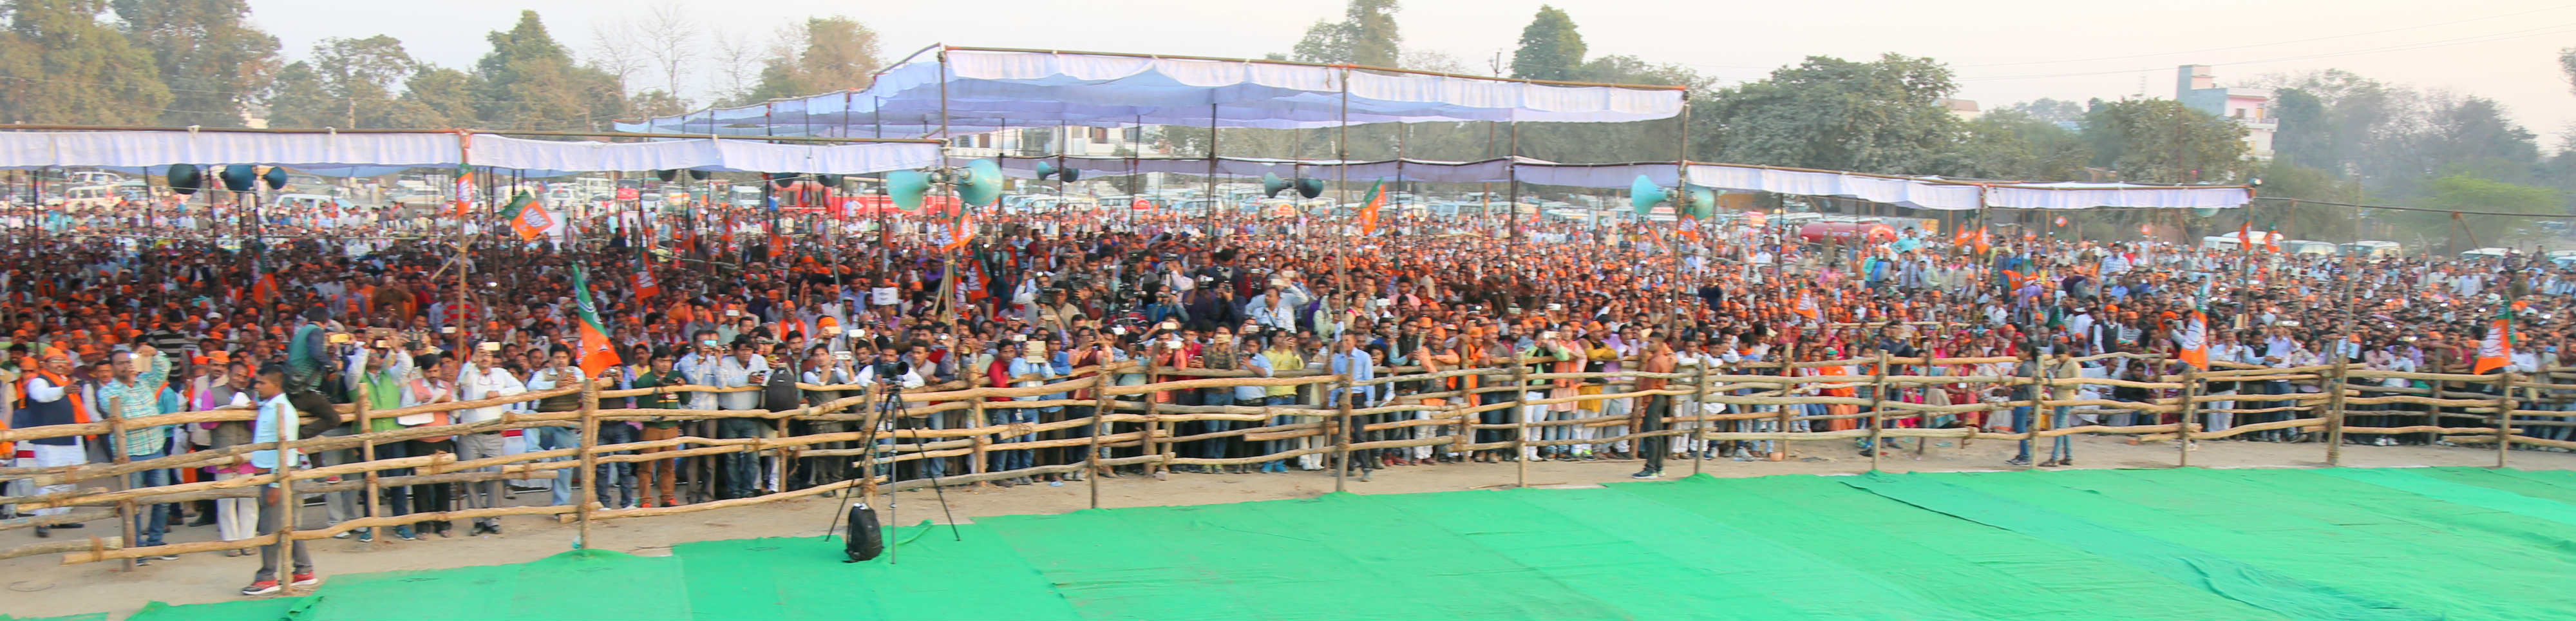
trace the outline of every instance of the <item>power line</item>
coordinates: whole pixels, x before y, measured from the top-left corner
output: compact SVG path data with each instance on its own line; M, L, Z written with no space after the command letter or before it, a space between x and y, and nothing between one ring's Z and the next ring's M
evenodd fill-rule
M2403 51L2408 51L2576 32L2576 22L2527 29L2359 50L2289 56L2217 63L2212 65L2247 65ZM2092 76L2168 70L2168 66L2116 70L1974 77L1963 77L1956 80L1962 82L1977 81Z
M2363 32L2333 35L2303 39L2239 45L2170 52L2123 55L2076 59L2048 60L1958 65L1963 68L2014 66L2045 64L2056 64L2157 57L2284 45L2422 29L2567 9L2576 5L2563 5L2552 7L2445 22Z

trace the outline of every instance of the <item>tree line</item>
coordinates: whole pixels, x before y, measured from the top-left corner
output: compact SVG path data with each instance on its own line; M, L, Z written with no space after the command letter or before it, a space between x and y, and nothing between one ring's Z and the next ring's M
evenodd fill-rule
M1290 49L1269 58L1550 80L1669 85L1687 88L1692 104L1687 119L1609 124L1535 124L1511 129L1478 122L1352 127L1345 145L1338 130L1158 128L1152 154L1202 156L1213 140L1227 156L1469 160L1513 154L1560 162L1662 161L1675 156L1675 125L1687 125L1682 153L1693 160L2006 181L2262 182L2261 194L2348 203L2394 203L2478 211L2567 214L2576 195L2576 152L2565 139L2549 150L2491 99L2393 85L2339 70L2263 77L2254 83L2274 89L2275 157L2251 158L2241 124L2162 98L2039 100L1996 106L1968 119L1945 106L1959 88L1952 68L1934 59L1892 54L1862 60L1812 56L1754 81L1724 85L1683 65L1589 52L1575 21L1563 9L1542 5L1520 33L1517 50L1479 66L1442 52L1405 49L1397 0L1349 0L1341 20L1316 21ZM485 34L491 49L470 67L443 67L414 57L393 37L326 38L298 56L252 24L247 0L0 0L0 122L234 127L258 118L271 127L605 130L610 122L866 86L884 60L876 32L847 16L814 17L751 36L708 27L676 6L639 7L594 24L579 50L551 33L536 11L523 11L512 28ZM2314 205L2278 210L2273 217L2362 232L2349 210ZM2439 215L2390 214L2380 225L2446 225ZM1051 129L1031 128L1020 145L1047 149ZM2559 59L2576 86L2576 47Z
M414 57L397 38L385 35L323 38L301 55L288 55L277 38L251 24L248 0L0 0L0 123L236 127L258 122L276 128L446 128L602 131L614 120L673 114L702 105L732 105L794 95L863 87L882 62L876 34L855 20L840 16L808 18L756 36L715 30L671 4L592 24L589 40L580 51L550 31L536 11L522 11L510 29L485 34L491 48L470 67L445 67ZM711 83L699 102L675 94L694 77Z

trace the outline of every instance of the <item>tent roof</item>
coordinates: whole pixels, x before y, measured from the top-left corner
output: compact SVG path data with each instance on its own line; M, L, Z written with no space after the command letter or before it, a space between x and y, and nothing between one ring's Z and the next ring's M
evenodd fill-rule
M1680 113L1685 92L1678 87L1527 81L1377 68L1264 60L966 47L934 45L877 74L870 87L618 124L619 131L758 136L929 137L987 132L1008 127L1182 125L1234 127L1282 129L1328 127L1343 123L1346 85L1349 123L1464 121L1617 122L1672 118Z
M268 164L325 176L372 176L418 167L453 167L466 163L542 177L582 172L687 169L716 171L857 174L932 166L940 160L940 145L931 141L854 142L831 144L778 144L747 140L687 138L640 142L538 140L470 131L287 131L154 129L74 131L0 131L0 169L94 167L157 171L171 164Z
M2152 185L2117 183L2048 183L1970 182L1933 177L1906 177L1834 171L1694 162L1688 165L1691 184L1715 189L1855 198L1919 209L1973 210L1983 206L2013 209L2165 208L2234 208L2251 202L2252 192L2243 186ZM1523 157L1457 162L1412 159L1344 162L1321 160L1219 157L1214 170L1218 175L1256 177L1268 172L1286 178L1301 176L1329 181L1345 178L1360 184L1380 179L1442 183L1496 183L1517 180L1524 183L1597 188L1626 188L1641 174L1658 185L1673 186L1678 170L1673 162L1563 164ZM1050 157L997 157L1003 168L1015 176L1026 176L1040 160L1079 170L1087 177L1144 173L1207 174L1210 169L1207 158Z

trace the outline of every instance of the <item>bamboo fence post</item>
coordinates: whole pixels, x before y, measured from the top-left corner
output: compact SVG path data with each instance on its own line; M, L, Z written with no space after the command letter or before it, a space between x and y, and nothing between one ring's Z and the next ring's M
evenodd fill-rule
M1510 456L1516 463L1516 487L1528 487L1527 476L1529 459L1526 454L1529 429L1529 421L1523 419L1523 404L1526 400L1526 365L1520 363L1516 354L1513 359L1510 385L1513 404L1507 420L1515 421L1515 434Z
M1884 417L1881 412L1885 399L1885 395L1888 385L1884 382L1889 355L1882 348L1878 354L1872 377L1872 401L1868 415L1871 446L1869 471L1874 472L1880 470L1881 456L1886 449L1883 436Z
M120 466L129 463L130 457L126 448L126 433L125 422L121 413L121 398L110 400L105 417L110 430L105 442L113 463ZM138 543L134 517L138 507L131 498L118 500L116 509L124 544L129 546ZM130 489L134 476L130 474L119 474L114 477L114 488L123 491ZM128 557L121 560L121 571L130 572L137 567L135 558Z
M1795 352L1795 342L1784 344L1782 354L1779 358L1781 365L1778 396L1785 398L1791 396L1795 388L1794 376ZM1776 416L1776 432L1785 434L1791 431L1793 404L1783 403L1774 405ZM1789 436L1783 435L1781 440L1776 441L1773 445L1774 450L1768 453L1767 460L1773 462L1784 462L1790 450Z
M578 483L573 500L577 509L578 529L574 549L588 549L590 541L590 528L599 484L595 448L597 444L599 387L598 378L586 378L582 384L580 395L580 417L578 447L578 461L580 469L575 479ZM375 471L369 471L370 493L374 490Z
M1102 453L1101 440L1105 432L1104 419L1111 412L1114 402L1112 396L1107 390L1111 385L1105 359L1101 372L1095 376L1095 392L1098 402L1092 415L1090 436L1085 460L1090 499L1090 508L1100 509L1100 479L1104 477L1099 462Z
M1351 429L1351 381L1346 374L1338 381L1339 391L1335 399L1338 411L1334 419L1336 424L1329 427L1334 430L1335 449L1337 457L1335 468L1335 493L1345 492L1347 473L1356 465L1351 462L1349 438L1354 434Z
M2033 380L2034 390L2030 393L2034 419L2031 425L2021 431L2033 449L2042 449L2042 439L2039 432L2054 428L2054 414L2046 404L2048 396L2055 387L2053 383L2052 366L2043 354L2032 350L2031 355L2038 368ZM2047 448L2053 458L2040 461L2045 463L2054 459L2054 448Z
M1686 443L1685 448L1690 449L1693 461L1693 475L1700 475L1703 470L1704 454L1713 449L1707 445L1708 428L1714 421L1696 420L1689 435L1691 441L1697 444L1696 449ZM1703 403L1709 396L1709 369L1716 360L1704 356L1697 368L1697 375L1694 386L1694 417L1703 418L1706 408Z
M876 466L877 444L877 434L882 426L878 390L875 382L862 387L862 424L866 425L859 457L863 478L860 487L861 502L873 508L876 502L875 496L878 491ZM891 443L895 439L888 436L884 440Z
M278 496L276 507L280 517L278 530L273 533L280 548L276 557L275 576L283 587L282 593L293 593L291 566L293 556L293 536L297 525L296 514L302 498L292 491L293 483L290 479L298 453L291 446L296 443L284 438L295 435L300 441L298 410L289 404L283 411L285 420L272 422L282 429L275 453L274 483Z
M1161 428L1160 419L1156 405L1156 392L1141 393L1145 420L1140 426L1139 456L1159 455L1160 451L1155 440L1157 431ZM1147 345L1144 366L1147 383L1153 383L1159 380L1155 374L1157 368L1155 346ZM1142 471L1153 476L1160 480L1167 476L1160 468L1161 464L1150 462L1139 464ZM1161 394L1169 394L1169 391L1160 391Z
M2196 398L2202 384L2198 377L2199 370L2187 367L2182 377L2183 390L2181 400L2181 410L2178 418L2176 435L2178 467L2190 467L2189 457L2193 442L2191 435L2194 427L2197 410Z
M971 475L982 474L988 471L988 448L993 439L986 434L977 434L971 437L968 470ZM987 416L984 399L968 400L968 410L972 427L981 427L994 424ZM974 486L978 488L988 488L992 486L991 481L977 481ZM978 387L979 380L970 377L969 386L970 390Z
M2326 439L2327 445L2326 460L2329 467L2339 467L2341 454L2340 447L2344 439L2346 391L2349 385L2348 378L2349 359L2338 354L2338 359L2332 371L2333 379L2330 385L2326 415ZM2338 341L2336 345L2339 352L2344 342Z
M2497 401L2496 426L2496 469L2507 468L2507 459L2511 445L2511 413L2516 407L2516 401L2513 396L2513 385L2517 374L2511 371L2506 371L2501 374L2499 397Z
M358 383L356 398L353 407L358 421L356 430L360 436L368 438L360 445L362 461L371 462L377 460L376 445L372 437L371 384L362 379ZM374 517L381 506L380 470L371 469L364 473L366 509L359 513L359 517Z

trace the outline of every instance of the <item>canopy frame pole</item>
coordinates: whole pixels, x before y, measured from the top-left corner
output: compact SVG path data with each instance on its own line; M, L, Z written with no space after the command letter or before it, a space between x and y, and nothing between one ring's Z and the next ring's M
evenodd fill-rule
M1506 218L1510 228L1511 240L1516 244L1525 240L1526 235L1522 229L1517 207L1520 187L1517 175L1518 154L1518 128L1516 119L1509 123L1508 166L1509 178L1507 186Z
M1339 121L1336 141L1337 204L1328 213L1337 217L1340 205L1349 203L1348 158L1348 112L1350 68L1344 65L1340 70ZM1346 244L1336 245L1334 272L1335 289L1339 290L1348 287L1345 277ZM1337 224L1336 228L1337 237L1344 229ZM1351 464L1345 463L1337 467L1348 468ZM1346 453L1343 457L1346 463L1349 457Z
M1218 104L1212 100L1209 105L1210 111L1208 145L1206 150L1208 175L1205 183L1207 188L1207 198L1210 202L1207 215L1209 232L1213 238L1221 225L1219 214L1222 204L1217 197L1218 153Z

